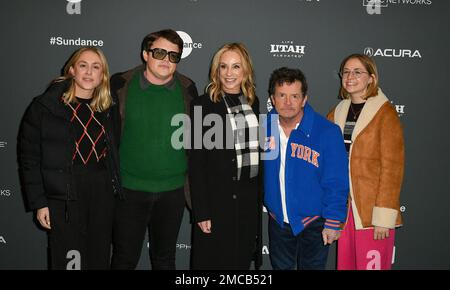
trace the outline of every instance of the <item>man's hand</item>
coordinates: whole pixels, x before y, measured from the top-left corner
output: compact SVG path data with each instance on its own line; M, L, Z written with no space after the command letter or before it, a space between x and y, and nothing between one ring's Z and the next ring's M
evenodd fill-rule
M42 226L46 229L51 229L50 223L50 219L49 208L47 207L43 207L45 208L38 209L36 215L37 219Z
M324 228L322 232L322 234L324 245L331 244L335 241L338 240L341 234L342 233L338 230L335 230L327 228Z

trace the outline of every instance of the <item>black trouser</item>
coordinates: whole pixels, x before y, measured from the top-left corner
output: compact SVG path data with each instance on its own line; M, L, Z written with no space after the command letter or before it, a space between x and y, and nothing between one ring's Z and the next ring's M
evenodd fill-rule
M175 265L176 243L184 211L185 200L183 187L171 191L154 193L149 192L137 191L123 188L123 193L124 199L116 198L113 240L113 246L112 269L135 269L139 260L147 227L149 232L150 256L152 269L159 269L166 270L175 269Z
M74 177L76 188L77 200L73 201L68 201L49 199L49 205L51 229L49 232L49 237L51 264L50 269L109 269L110 264L114 199L109 175L105 168L82 168L74 167Z

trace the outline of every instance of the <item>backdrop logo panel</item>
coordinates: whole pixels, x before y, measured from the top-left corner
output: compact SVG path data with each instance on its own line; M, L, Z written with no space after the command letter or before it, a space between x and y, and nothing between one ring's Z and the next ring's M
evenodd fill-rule
M184 243L177 243L176 245L176 249L181 250L189 250L191 249L191 245ZM146 246L147 246L148 249L150 247L150 243L148 241Z
M66 6L66 10L67 14L72 15L76 14L79 15L81 14L81 1L83 0L67 0L68 2Z
M415 49L410 49L388 48L377 48L375 49L371 47L366 47L364 50L364 54L370 57L379 57L400 58L422 58L422 56L419 50Z
M81 253L77 250L69 250L66 255L66 257L69 261L66 265L66 270L80 270L81 268Z
M4 237L0 235L0 244L5 244L6 246L6 242L7 243L5 238Z
M390 100L392 101L390 101L391 103L395 108L399 117L403 117L406 113L406 105L400 104L395 104L394 101Z
M7 142L5 141L0 141L0 148L6 148L7 144Z
M270 44L270 53L272 57L281 58L302 58L305 54L306 45L300 45L291 40L286 40L288 41L281 41L281 43L275 44Z
M432 0L363 0L363 6L367 7L371 6L376 7L382 7L384 8L389 6L389 4L396 5L424 5L430 5L432 4Z
M189 250L191 249L191 245L190 245L183 243L177 243L176 245L176 249L183 250Z
M104 44L103 40L91 39L82 39L81 37L73 38L65 38L61 36L50 36L49 39L49 44L52 46L97 46L102 47Z
M366 9L367 13L371 15L376 14L381 14L381 8L387 8L390 4L399 6L400 5L411 5L415 6L424 5L431 5L433 1L429 0L363 0L363 5Z
M298 0L296 1L307 3L320 3L320 0Z
M10 197L11 195L11 190L9 189L0 189L0 197Z
M273 105L271 101L270 96L267 100L267 105L266 103L267 107L267 112L269 112L273 109Z
M387 7L388 5L388 1L386 0L363 0L363 6L368 7L372 6L377 7Z
M196 50L197 49L201 49L202 47L202 43L193 42L193 41L190 35L187 33L183 31L177 31L177 32L182 39L184 44L183 45L183 52L181 58L183 59L189 56L195 47Z

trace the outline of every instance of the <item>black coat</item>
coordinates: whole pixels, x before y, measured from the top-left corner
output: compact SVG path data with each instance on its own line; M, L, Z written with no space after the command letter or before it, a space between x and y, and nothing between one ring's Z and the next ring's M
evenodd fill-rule
M192 269L249 269L252 259L255 259L255 266L259 268L261 261L261 227L262 197L260 177L249 179L236 180L237 169L235 149L205 149L202 145L202 149L192 149L189 155L189 170L194 223L193 221L191 263ZM194 106L202 106L202 119L208 114L217 114L226 121L227 108L224 102L213 103L207 94L192 101L191 106L191 123L195 131L194 124L198 122L202 123L194 112ZM196 223L210 219L212 224L211 229L212 233L204 234ZM256 99L252 106L254 113L259 117L259 101ZM222 134L225 141L227 127L224 120ZM207 131L211 127L203 127L202 136ZM195 136L191 137L194 146ZM230 131L227 136L233 136Z
M71 114L67 109L61 99L64 92L68 89L69 81L65 81L52 84L42 95L33 99L32 103L28 107L22 120L18 141L18 157L21 182L29 210L39 209L48 206L47 199L70 200L76 200L76 185L72 176L73 168L72 155L75 149L75 134L70 120ZM106 131L107 160L106 164L111 177L114 193L118 194L120 190L118 169L119 165L117 150L117 143L118 131L114 125L118 123L118 108L114 104L111 108L101 113L100 116Z

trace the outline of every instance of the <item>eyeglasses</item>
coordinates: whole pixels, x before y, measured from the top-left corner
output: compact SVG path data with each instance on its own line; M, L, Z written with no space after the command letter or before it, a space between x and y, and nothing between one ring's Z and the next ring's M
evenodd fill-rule
M349 70L346 70L339 72L340 77L346 79L350 77L350 75L352 75L356 78L358 79L361 78L362 74L366 73L369 74L368 72L364 71L355 70L353 71Z
M167 50L160 48L156 48L152 49L149 49L146 51L151 52L152 52L152 57L158 60L163 60L166 56L166 55L170 56L168 58L170 62L174 63L178 63L181 59L181 53L176 52L172 51L168 52Z

